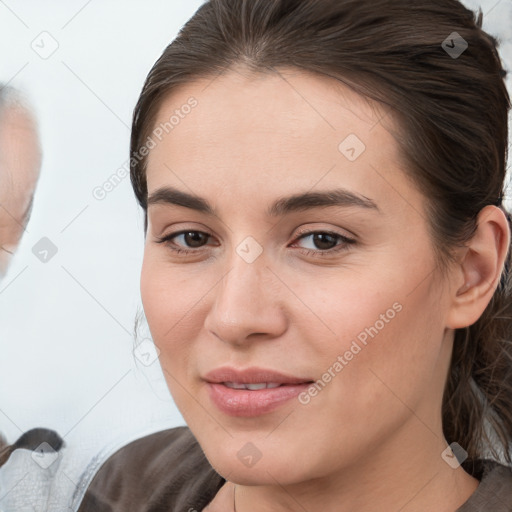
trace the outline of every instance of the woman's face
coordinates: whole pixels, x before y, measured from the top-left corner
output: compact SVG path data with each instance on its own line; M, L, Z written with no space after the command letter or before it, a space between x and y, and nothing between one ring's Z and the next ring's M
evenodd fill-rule
M148 227L141 281L143 305L167 383L180 411L215 469L227 478L242 483L292 484L366 466L404 454L410 464L421 464L424 450L443 450L440 408L451 348L452 332L446 328L451 283L440 281L425 215L425 199L406 176L396 142L385 127L394 127L391 117L336 81L295 71L256 76L232 71L214 80L201 80L177 90L163 103L156 121L148 162ZM267 389L234 389L245 383L271 384ZM172 191L201 198L188 203Z

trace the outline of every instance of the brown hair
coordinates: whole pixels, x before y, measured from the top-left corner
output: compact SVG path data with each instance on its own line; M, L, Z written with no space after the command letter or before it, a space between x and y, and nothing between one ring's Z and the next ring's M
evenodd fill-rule
M256 72L274 72L279 68L292 67L338 79L359 93L388 106L399 121L397 140L407 161L410 175L429 200L429 222L440 269L445 269L453 248L467 242L475 232L477 214L487 205L502 206L506 173L509 97L504 80L505 74L496 47L498 42L482 29L482 12L478 17L456 0L268 0L210 0L203 4L161 56L150 71L134 112L131 140L131 181L140 206L147 210L146 158L140 158L138 151L154 128L155 117L164 97L179 86L200 78L214 77L241 63ZM452 360L443 400L443 431L448 442L457 441L470 455L465 467L490 452L495 458L511 462L512 418L512 296L511 255L510 250L498 288L481 318L473 326L456 330ZM461 55L450 53L450 48L463 49L464 40L468 47Z

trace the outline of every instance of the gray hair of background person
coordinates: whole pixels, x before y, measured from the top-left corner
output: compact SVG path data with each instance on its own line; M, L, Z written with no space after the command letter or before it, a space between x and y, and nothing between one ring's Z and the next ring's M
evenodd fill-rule
M32 109L27 99L20 90L6 84L0 82L0 121L6 110L11 108L22 109L27 113L31 113Z

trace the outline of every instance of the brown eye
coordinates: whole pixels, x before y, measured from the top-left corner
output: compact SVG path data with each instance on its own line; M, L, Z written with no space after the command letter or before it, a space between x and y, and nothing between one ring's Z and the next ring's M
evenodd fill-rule
M306 256L324 257L332 256L348 249L350 245L356 244L356 240L347 237L338 233L333 232L315 231L310 231L301 234L294 245L299 245ZM309 238L309 242L305 244L300 242Z
M188 247L199 247L203 245L203 242L207 243L209 236L205 233L197 231L187 231L189 232L184 232L176 236L183 236L183 239Z
M199 249L208 242L211 237L209 234L199 231L190 230L180 231L181 232L172 233L157 239L157 243L163 244L176 253L181 253L183 254L197 252L193 249Z
M337 245L337 237L333 235L326 233L314 233L312 239L314 244L318 249L325 250L331 249Z

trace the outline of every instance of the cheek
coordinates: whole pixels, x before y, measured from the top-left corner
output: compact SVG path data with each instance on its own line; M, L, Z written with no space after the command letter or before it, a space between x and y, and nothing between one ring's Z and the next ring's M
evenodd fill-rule
M152 333L155 343L159 337L158 335L163 328L164 320L165 305L169 297L166 288L159 279L159 273L157 269L151 262L146 251L144 258L141 272L140 287L143 306L145 315Z
M414 267L405 261L383 267L389 270L385 276L376 269L362 275L356 272L344 274L343 278L312 282L304 282L304 287L296 294L306 298L307 305L318 315L311 321L312 315L308 312L309 325L301 324L309 336L301 337L309 343L304 352L308 360L317 361L316 370L325 381L330 379L328 373L338 375L336 387L346 400L350 396L365 403L381 388L386 389L386 383L394 390L406 391L421 388L432 377L439 359L444 330L443 315L443 300L431 278L420 279L422 268L424 275L429 262L423 257Z
M154 342L160 351L160 360L163 368L174 371L176 367L180 370L184 368L183 361L194 345L193 341L202 327L201 313L201 301L207 294L208 286L204 279L199 279L179 269L174 269L165 262L158 259L150 251L146 251L142 267L140 284L141 296L145 314Z
M392 422L408 413L407 405L414 409L419 402L438 393L440 389L434 389L431 384L443 381L444 364L440 364L443 335L442 308L427 284L417 288L412 294L407 287L398 287L390 290L383 287L381 291L361 290L363 299L347 305L338 321L339 331L343 333L337 346L330 345L330 359L324 359L324 372L331 368L337 376L333 380L331 400L344 405L344 410L357 411L359 419L376 425L386 420ZM324 373L322 380L330 378Z
M371 340L381 336L390 330L390 326L397 322L403 308L403 294L398 286L389 279L385 279L375 271L363 273L356 270L352 271L327 273L323 276L319 274L297 281L301 283L294 288L294 293L299 297L306 307L294 311L291 322L297 325L305 333L300 338L308 342L318 354L332 355L342 354L351 348L352 342L356 342L363 348L369 345Z

